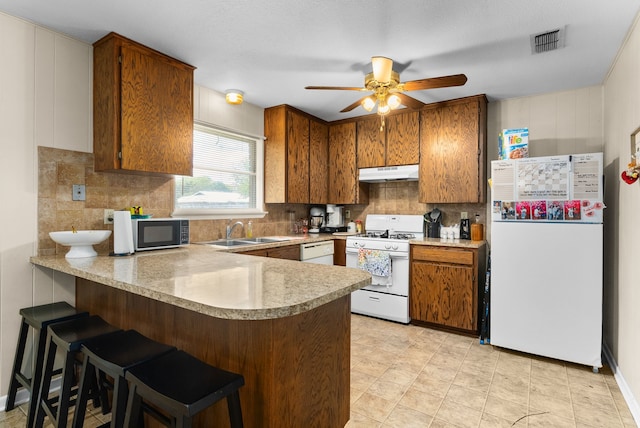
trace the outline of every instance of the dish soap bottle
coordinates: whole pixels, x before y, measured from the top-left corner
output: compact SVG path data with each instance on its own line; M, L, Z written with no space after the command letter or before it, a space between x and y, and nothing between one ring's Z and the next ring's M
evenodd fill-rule
M252 223L250 220L247 225L246 233L246 237L248 238L252 238L253 236L252 227Z

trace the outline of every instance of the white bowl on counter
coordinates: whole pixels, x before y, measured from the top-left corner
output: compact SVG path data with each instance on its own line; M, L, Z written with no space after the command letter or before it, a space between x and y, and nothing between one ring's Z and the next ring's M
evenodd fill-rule
M70 246L70 250L65 255L66 258L84 258L97 256L97 252L93 249L93 245L101 243L109 237L112 232L109 230L82 230L78 231L58 231L48 233L53 241L61 245Z

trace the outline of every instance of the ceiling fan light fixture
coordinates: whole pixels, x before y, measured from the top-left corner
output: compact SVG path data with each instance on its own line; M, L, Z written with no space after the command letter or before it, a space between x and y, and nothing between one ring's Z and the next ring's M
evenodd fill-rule
M389 83L391 79L393 61L387 57L377 56L372 58L372 62L373 74L375 80L381 83Z
M389 105L383 100L381 100L378 106L377 113L379 115L383 116L389 113L391 109Z
M394 94L393 94L389 96L387 100L387 104L391 109L395 109L400 106L401 102L401 98Z
M362 100L361 104L364 109L369 112L373 110L374 107L376 102L371 97L367 97Z
M235 89L230 89L225 91L225 98L227 103L230 104L234 105L238 105L242 104L243 100L243 95L244 95L243 91L242 91Z

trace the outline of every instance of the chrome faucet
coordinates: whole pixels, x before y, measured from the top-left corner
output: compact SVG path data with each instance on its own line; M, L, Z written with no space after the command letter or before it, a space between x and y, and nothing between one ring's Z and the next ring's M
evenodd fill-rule
M229 240L233 231L234 228L239 225L239 226L243 228L244 226L242 222L238 221L232 225L228 224L226 227L226 239Z

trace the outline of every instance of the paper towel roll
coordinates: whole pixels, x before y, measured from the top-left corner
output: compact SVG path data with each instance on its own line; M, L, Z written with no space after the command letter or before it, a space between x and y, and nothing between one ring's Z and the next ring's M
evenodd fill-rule
M114 255L125 255L134 253L134 248L132 226L131 215L129 211L114 211Z

